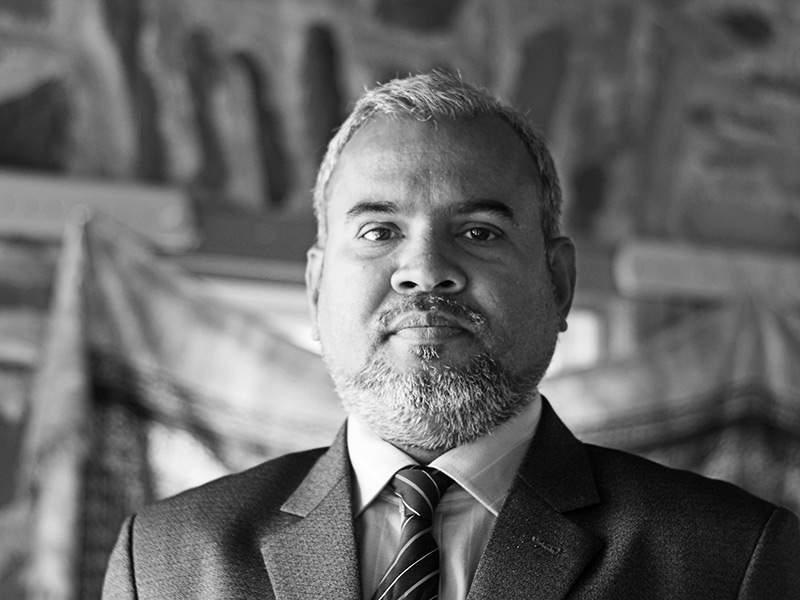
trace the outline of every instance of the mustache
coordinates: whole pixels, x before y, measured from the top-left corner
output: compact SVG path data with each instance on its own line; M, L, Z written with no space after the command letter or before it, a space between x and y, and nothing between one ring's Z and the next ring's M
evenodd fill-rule
M406 297L399 300L391 307L381 312L378 318L379 325L384 329L388 329L394 320L407 313L420 312L434 312L443 313L455 318L466 322L478 329L486 324L486 318L480 311L476 310L464 303L444 296L432 294L425 294Z

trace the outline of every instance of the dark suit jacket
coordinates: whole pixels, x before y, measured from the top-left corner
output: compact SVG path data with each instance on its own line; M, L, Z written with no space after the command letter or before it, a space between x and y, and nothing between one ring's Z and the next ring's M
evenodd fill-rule
M469 599L753 599L800 599L800 535L797 518L787 511L756 498L728 484L669 469L625 453L584 444L575 439L545 402L540 426L501 511L473 581ZM126 521L108 567L104 599L131 599L248 598L291 600L315 598L361 600L360 581L351 505L351 474L342 432L330 448L287 455L240 474L229 476L149 507Z

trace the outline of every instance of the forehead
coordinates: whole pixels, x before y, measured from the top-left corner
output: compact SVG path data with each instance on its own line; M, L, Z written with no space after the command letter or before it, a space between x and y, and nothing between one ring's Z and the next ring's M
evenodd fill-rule
M379 117L362 127L345 146L330 180L328 210L336 212L351 203L361 201L367 197L378 196L370 199L397 201L406 198L418 198L423 194L429 199L437 199L442 202L461 196L465 199L480 197L496 197L502 200L524 200L537 214L538 180L536 166L520 138L507 123L494 115L454 121L422 122L414 120Z

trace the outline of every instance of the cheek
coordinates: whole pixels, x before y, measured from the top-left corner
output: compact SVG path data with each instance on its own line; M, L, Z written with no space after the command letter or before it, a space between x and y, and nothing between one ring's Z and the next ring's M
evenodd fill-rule
M331 308L332 318L341 319L352 319L362 317L367 313L376 310L384 300L391 287L391 267L381 261L359 261L351 259L341 259L330 263L330 267L323 270L320 290L327 296L326 302Z
M347 351L351 353L360 353L370 338L371 328L374 324L375 313L379 310L383 296L377 284L378 278L366 274L363 269L351 269L324 272L320 287L318 300L317 323L321 340L327 351Z
M526 337L540 335L548 331L558 320L555 300L552 288L549 281L540 284L517 280L504 288L490 290L490 301L499 326L503 328L505 335L511 338L510 343L520 342L524 345Z

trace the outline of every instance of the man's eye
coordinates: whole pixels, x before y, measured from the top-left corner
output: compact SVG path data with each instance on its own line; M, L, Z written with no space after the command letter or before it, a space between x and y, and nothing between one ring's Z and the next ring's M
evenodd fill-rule
M394 236L394 232L390 228L384 227L374 227L364 232L361 236L362 238L372 242L385 241L390 239Z
M465 237L473 241L483 242L495 240L498 237L496 233L489 229L484 227L472 227L466 230L461 234Z

